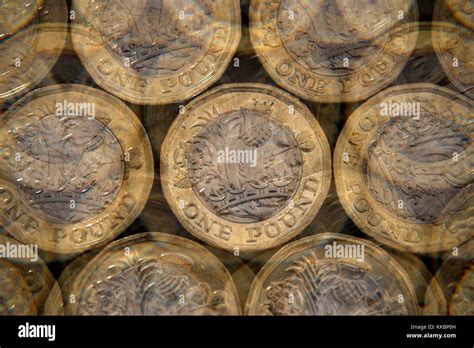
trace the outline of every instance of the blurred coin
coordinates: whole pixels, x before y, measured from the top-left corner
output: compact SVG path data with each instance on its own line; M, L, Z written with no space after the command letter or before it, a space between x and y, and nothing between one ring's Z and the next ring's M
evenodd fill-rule
M76 300L68 306L68 314L77 315L236 315L241 313L237 291L227 270L219 260L203 247L194 242L178 237L160 233L142 233L116 241L106 247L80 272L70 290Z
M9 109L0 122L0 215L7 230L16 238L26 243L38 244L41 249L59 253L77 253L103 244L119 235L140 213L148 197L153 182L153 160L150 146L145 131L136 117L121 101L102 91L81 85L56 85L33 91Z
M172 210L185 228L197 237L216 247L243 252L267 249L281 244L298 234L311 222L321 206L329 188L331 175L329 146L325 135L318 123L305 105L287 93L273 87L259 84L230 84L216 88L193 100L178 117L173 124L162 146L160 170L163 190Z
M74 45L84 65L96 83L106 90L125 100L139 104L168 104L188 99L209 87L223 74L238 45L240 36L240 8L238 0L225 0L217 2L210 0L97 1L89 0L76 0L73 5L76 12L76 19L72 31Z
M474 240L470 240L459 247L452 250L447 254L433 281L440 284L448 302L448 315L474 315Z
M474 30L474 0L443 0L445 8L447 8L452 17L457 20L457 21L471 30ZM438 0L439 3L442 0Z
M65 1L61 0L36 0L20 0L16 1L2 1L0 8L0 54L1 58L0 63L0 102L4 102L26 92L40 82L49 72L57 60L65 43L67 32L67 7Z
M474 54L474 31L465 28L454 23L444 22L437 22L433 28L433 32L432 36L433 44L443 69L448 77L457 88L460 91L472 99L474 99L474 62L472 58Z
M334 155L334 166L336 185L339 198L347 213L360 229L380 242L403 251L426 253L450 249L473 237L472 218L473 201L472 174L473 146L473 101L448 89L430 84L408 84L387 89L369 100L356 110L347 121L337 143Z
M419 309L419 313L425 315L446 315L446 300L439 284L434 278L422 261L415 255L390 249L386 251L402 266L409 276L416 292Z
M333 233L326 233L315 236L304 238L283 247L269 260L258 274L252 285L246 307L247 314L252 315L417 315L418 311L415 291L409 277L400 265L382 249L374 244L365 240Z
M250 11L251 37L253 45L264 67L276 82L293 93L310 100L318 102L350 102L364 99L376 93L388 85L399 75L416 43L416 35L399 36L400 27L404 25L416 27L417 12L416 1L386 0L364 2L349 0L332 1L288 0L252 1ZM397 48L403 48L400 53Z
M25 245L13 239L0 234L0 315L39 315L43 313L43 307L49 292L57 286L55 281L49 270L42 260L38 257L37 250L34 245Z

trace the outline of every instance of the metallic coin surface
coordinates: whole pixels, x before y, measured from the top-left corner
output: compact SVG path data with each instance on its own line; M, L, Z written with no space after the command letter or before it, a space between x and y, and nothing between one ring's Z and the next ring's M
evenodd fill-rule
M415 255L390 249L386 251L402 266L410 278L416 293L419 310L418 314L427 315L447 315L446 300L442 290L438 282L434 278L420 258Z
M447 300L448 312L449 315L474 315L474 240L470 240L446 254L441 265L432 281L438 283L441 287Z
M472 99L474 99L474 63L472 58L474 54L474 28L465 27L454 19L447 10L444 1L438 1L435 6L434 15L434 20L440 21L433 27L432 38L434 48L445 73L457 89Z
M185 228L197 237L212 245L229 250L253 251L270 248L281 244L301 232L312 220L321 206L328 192L331 174L329 145L324 133L312 114L299 100L276 88L258 84L231 84L216 88L188 104L172 125L162 146L160 170L163 190L172 210Z
M55 1L51 0L22 0L20 1L4 1L0 7L0 54L1 58L0 63L0 103L8 100L31 89L43 79L51 69L60 55L66 39L67 31L67 9L66 2L62 0Z
M417 10L416 1L386 0L364 2L365 6L360 6L360 1L346 0L333 1L287 0L263 0L251 2L250 15L252 43L263 65L271 77L284 88L306 99L318 102L350 102L364 99L376 93L388 85L399 75L416 43L416 35L400 35L400 26L416 26Z
M471 100L448 89L430 84L408 84L387 89L360 106L348 119L338 140L334 155L334 169L338 195L346 212L361 230L388 246L405 251L425 253L447 250L473 237L472 220L473 199L472 174L473 144L473 116L474 105Z
M41 315L49 292L57 287L56 282L45 264L36 254L34 246L29 245L25 245L11 238L4 235L0 235L0 252L2 256L0 259L0 315Z
M474 0L443 0L446 7L448 11L447 12L456 20L463 25L472 30L474 30Z
M113 242L105 248L80 272L71 288L71 294L75 294L75 302L68 305L69 314L77 315L240 315L240 303L236 289L227 270L219 260L203 247L196 243L183 238L161 233L142 233Z
M282 248L268 261L258 274L252 285L246 307L247 314L252 315L414 315L418 313L415 293L409 277L400 265L382 249L371 242L361 239L333 233L325 233L301 239Z
M79 85L56 85L33 91L10 108L0 122L0 133L1 163L0 178L1 216L7 229L13 236L26 243L37 243L41 249L61 253L79 252L107 242L114 238L133 222L143 208L151 189L153 178L153 161L150 144L143 128L133 112L122 102L106 93L92 88Z
M84 65L96 83L106 90L127 101L139 104L166 104L185 100L206 89L221 77L236 49L240 38L240 8L238 0L200 0L106 1L76 0L73 5L77 15L72 31L74 45Z

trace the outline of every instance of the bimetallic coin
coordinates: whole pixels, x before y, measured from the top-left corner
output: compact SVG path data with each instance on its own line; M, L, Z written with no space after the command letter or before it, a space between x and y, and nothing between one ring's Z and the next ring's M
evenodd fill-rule
M35 252L34 246L22 244L15 240L4 235L0 235L0 247L2 255L0 258L0 315L38 315L43 314L44 305L48 295L53 289L57 288L57 284L47 267Z
M195 99L185 107L185 112L177 117L166 137L162 147L160 168L163 191L174 213L188 231L211 245L230 250L237 248L242 252L266 249L282 244L302 231L313 220L328 193L331 175L329 146L324 133L312 114L299 100L276 88L258 84L231 84L219 87Z
M417 315L418 311L415 292L409 277L400 265L382 249L371 242L361 239L333 233L324 233L319 235L305 238L289 244L278 251L265 265L258 274L252 285L246 307L246 313L250 315Z
M472 218L473 201L472 172L473 146L473 102L468 98L459 95L448 89L430 84L409 84L388 89L375 96L358 108L347 121L337 143L334 156L334 166L337 192L344 209L362 231L393 248L418 253L427 253L450 249L473 237Z
M436 282L440 284L448 303L448 315L474 315L474 239L448 252L444 259L442 264L432 282Z
M38 244L41 249L61 253L76 253L105 243L120 234L141 212L151 189L153 178L153 161L150 144L143 128L133 112L117 99L102 91L79 85L56 85L36 90L24 97L6 112L0 123L0 215L7 230L16 238L26 243Z
M264 67L278 84L303 98L318 102L350 102L364 99L376 93L388 85L399 75L416 44L416 35L400 35L402 26L416 27L417 9L415 1L390 0L366 1L362 7L360 1L286 0L264 0L251 2L250 14L252 43Z
M241 313L238 295L230 275L221 262L203 247L196 243L183 238L161 233L142 233L113 242L92 259L76 278L70 292L75 295L75 301L66 307L70 315L237 315Z
M236 49L240 38L240 8L238 0L198 0L106 1L76 0L73 5L77 15L72 31L74 45L84 65L96 83L111 93L133 103L144 104L166 104L185 100L206 89L221 77Z
M2 1L0 7L0 54L2 58L0 62L0 102L5 102L31 89L44 78L56 62L65 43L67 32L67 7L65 1L61 0L54 1L50 0L20 0L16 1Z

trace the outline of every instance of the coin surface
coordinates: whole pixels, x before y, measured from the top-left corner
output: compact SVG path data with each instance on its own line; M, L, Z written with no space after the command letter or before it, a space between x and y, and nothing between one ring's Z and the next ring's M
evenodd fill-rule
M143 233L121 239L110 244L85 266L76 278L70 292L75 295L75 302L69 304L67 314L77 315L240 315L240 305L237 291L227 270L219 260L203 247L196 243L183 238L161 233Z
M289 244L279 250L265 265L258 274L252 285L246 307L247 314L252 315L416 315L418 311L415 292L408 276L401 266L381 248L366 240L333 233L324 233L319 235L305 238Z
M306 99L318 102L350 102L364 99L376 93L388 85L399 75L416 43L416 35L399 35L401 25L416 27L417 11L416 1L386 0L364 2L364 6L360 6L360 1L348 0L331 1L319 0L315 1L305 0L294 1L288 0L264 0L251 2L250 12L251 36L253 45L263 65L271 77L284 88Z
M84 65L96 83L104 89L125 100L139 104L166 104L185 100L206 89L220 78L237 48L240 37L240 6L238 0L198 0L108 1L76 0L73 5L77 15L72 31L74 45Z
M447 313L446 300L439 284L434 278L420 258L415 255L390 249L386 250L404 269L407 273L415 290L417 297L417 301L419 309L419 314L426 315L446 315Z
M470 240L452 251L447 253L441 266L432 281L440 284L448 303L448 315L474 315L474 240Z
M229 250L252 251L270 248L282 244L303 230L312 220L321 206L328 192L331 177L330 152L328 143L324 133L310 111L299 100L276 88L258 84L231 84L216 88L195 99L185 107L185 112L177 117L166 137L162 147L160 168L163 191L170 206L184 227L197 237L212 245Z
M64 46L67 34L67 7L65 1L61 0L56 1L50 0L20 0L16 1L3 1L0 7L0 54L2 58L0 62L0 102L4 102L31 89L44 78L56 62Z
M418 253L426 253L447 250L473 237L472 220L473 199L472 174L473 144L473 101L449 89L430 84L407 84L388 89L375 96L358 108L348 119L338 140L334 155L334 167L337 192L344 209L360 229L380 242L397 249Z
M453 18L452 13L446 9L446 4L442 1L437 1L433 16L434 20L439 21L433 28L432 37L433 45L443 69L450 80L457 89L472 99L474 99L474 63L472 59L474 52L474 28L465 27ZM471 0L471 12L474 4ZM448 3L454 3L457 1L448 1ZM469 15L474 17L474 11ZM462 13L462 11L457 11L454 13ZM465 13L466 16L470 14Z
M35 252L31 245L25 245L11 238L4 235L0 235L0 249L2 255L0 259L0 315L38 315L43 313L43 308L47 297L51 290L57 287L56 283L48 268Z
M474 1L470 0L444 0L444 5L448 10L449 14L455 19L463 25L467 27L472 30L474 30Z
M33 91L19 101L6 112L0 122L0 215L7 230L16 238L26 243L38 244L41 249L61 253L75 253L103 244L117 236L139 215L147 199L153 182L153 161L150 144L141 123L127 106L113 96L99 90L80 85L56 85Z

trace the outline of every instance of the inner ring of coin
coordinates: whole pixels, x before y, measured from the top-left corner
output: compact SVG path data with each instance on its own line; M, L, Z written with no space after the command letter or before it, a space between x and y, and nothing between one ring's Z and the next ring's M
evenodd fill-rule
M369 40L356 35L356 24L362 25L362 23L348 23L344 20L334 19L344 14L348 16L350 10L344 6L340 6L335 2L316 4L309 0L292 1L288 0L282 0L277 15L277 29L283 46L290 57L305 69L316 72L324 76L344 76L349 75L364 68L383 55L383 48L389 40L389 32L393 17L389 1L383 1L382 8L377 8L383 15L379 18L380 14L374 18L380 19L371 29L378 28L377 37L372 33ZM370 33L364 25L363 32L359 34L366 37ZM345 59L352 61L347 67L342 64ZM364 51L362 56L359 51Z
M212 33L213 8L210 1L162 0L147 1L143 4L128 0L109 2L104 4L99 16L100 30L104 45L113 56L120 61L128 59L127 66L143 75L158 77L170 75L181 69L192 66L196 61L200 61L206 52Z
M452 160L454 154L466 153L469 149L471 142L471 138L461 126L454 124L448 119L436 113L423 112L416 122L407 117L398 117L392 118L385 123L374 133L369 141L363 157L363 177L368 191L380 207L395 217L415 223L424 223L429 224L441 221L461 208L464 203L462 193L465 187L457 184L449 185L442 182L443 178L438 173L444 173L446 161ZM400 209L400 202L403 202L403 209Z
M11 159L12 177L19 195L30 209L48 221L61 224L78 223L97 215L106 209L115 198L120 190L124 172L123 152L113 132L97 119L82 116L70 117L62 117L55 115L48 115L33 123L26 124L24 128L17 130L15 156ZM76 207L71 209L71 203Z
M241 223L251 223L265 220L273 216L286 206L295 194L301 178L303 159L296 140L288 129L278 121L256 110L242 109L238 111L231 111L218 117L193 139L189 157L189 179L194 191L204 205L220 217L230 221Z

